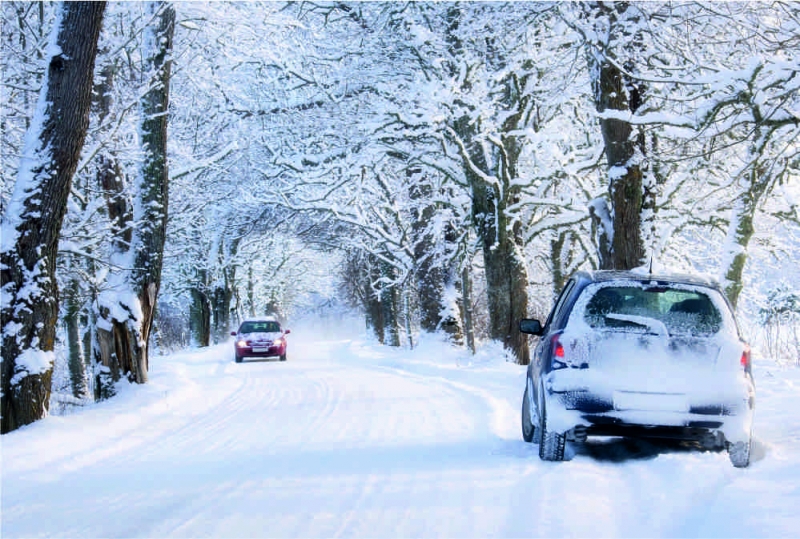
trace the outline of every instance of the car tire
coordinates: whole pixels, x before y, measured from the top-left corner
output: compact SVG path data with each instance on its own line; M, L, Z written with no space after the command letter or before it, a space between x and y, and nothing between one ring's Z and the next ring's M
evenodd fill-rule
M523 397L521 416L522 435L525 442L532 443L538 443L537 429L531 416L531 411L529 394L529 390L526 383L526 388Z
M728 443L727 450L729 458L734 467L739 468L744 468L749 467L751 451L752 439L748 437L748 440Z
M286 356L286 352L279 357L280 362L281 361L286 361L287 357Z
M562 434L548 430L546 407L542 405L539 411L540 423L539 428L540 432L539 455L541 460L548 461L564 461L566 437Z
M242 357L237 354L235 356L235 362L237 363L241 363L243 359Z

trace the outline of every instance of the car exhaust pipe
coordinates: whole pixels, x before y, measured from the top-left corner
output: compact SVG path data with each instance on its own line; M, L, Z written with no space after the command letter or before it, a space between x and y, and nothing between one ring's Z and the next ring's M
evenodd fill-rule
M575 442L582 443L586 442L588 438L588 427L582 425L578 425L566 433L566 439L571 442Z

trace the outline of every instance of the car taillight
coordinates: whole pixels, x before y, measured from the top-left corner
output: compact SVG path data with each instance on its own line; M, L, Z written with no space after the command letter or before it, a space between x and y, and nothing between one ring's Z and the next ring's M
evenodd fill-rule
M555 369L565 368L567 366L565 362L565 350L563 346L559 340L559 335L554 335L551 339L552 363L552 367Z
M558 341L558 337L555 336L553 346L553 356L562 360L565 356L564 348L562 344Z
M741 365L748 374L751 370L751 350L749 346L745 344L740 361Z

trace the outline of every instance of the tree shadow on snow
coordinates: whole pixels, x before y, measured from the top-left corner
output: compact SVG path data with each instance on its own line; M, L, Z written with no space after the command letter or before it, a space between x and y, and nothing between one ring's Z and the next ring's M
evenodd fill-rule
M671 453L692 453L708 451L696 443L664 439L612 438L593 438L584 443L568 444L568 459L578 455L587 456L599 461L619 463L634 460L645 460L654 459L660 455ZM716 452L722 450L711 450Z

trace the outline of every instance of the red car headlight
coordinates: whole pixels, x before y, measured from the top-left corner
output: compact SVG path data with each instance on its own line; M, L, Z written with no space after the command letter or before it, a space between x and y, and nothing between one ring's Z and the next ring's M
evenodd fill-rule
M243 340L239 340L236 344L238 348L243 348L247 347L247 341Z

